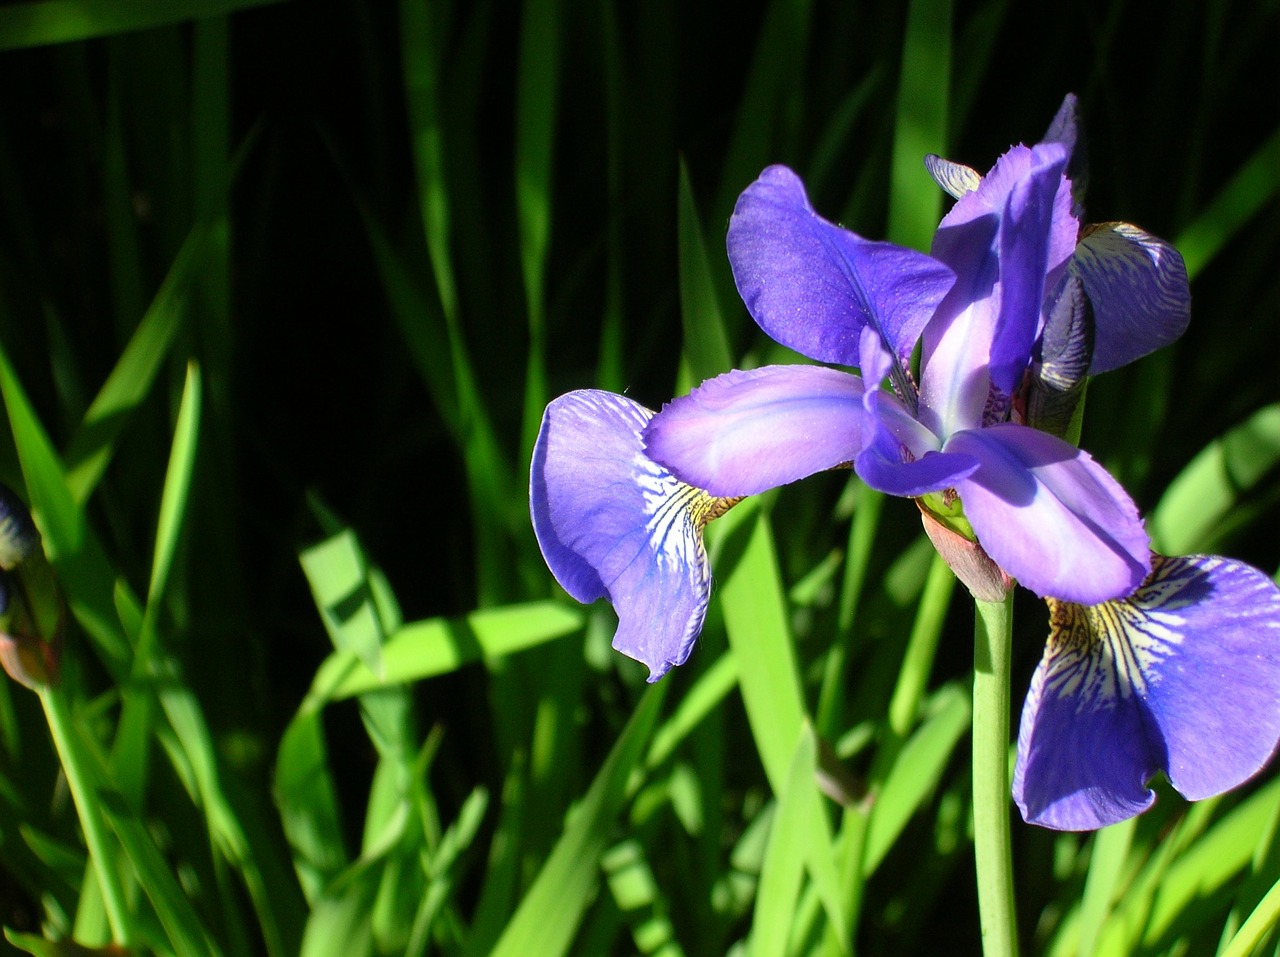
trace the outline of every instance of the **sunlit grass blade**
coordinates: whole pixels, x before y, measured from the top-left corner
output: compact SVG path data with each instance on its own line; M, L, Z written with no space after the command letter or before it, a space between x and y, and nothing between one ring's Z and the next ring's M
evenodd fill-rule
M337 652L324 661L312 683L312 695L322 694L335 700L383 687L416 681L454 671L471 662L494 660L568 635L582 627L583 613L560 602L544 601L494 608L455 619L435 618L406 624L388 638L381 651L382 678L370 671L353 652Z
M416 957L427 952L434 924L439 918L446 901L452 893L460 877L462 852L470 846L476 838L489 804L489 794L482 788L475 788L463 803L457 818L442 835L427 866L428 884L426 892L422 895L414 916L412 929L405 952L405 957Z
M956 581L955 575L942 557L934 553L920 599L887 716L890 734L900 742L916 723L920 703L928 683Z
M1252 520L1257 513L1256 504L1248 502L1260 481L1275 470L1280 461L1280 405L1271 405L1260 410L1203 449L1173 481L1150 516L1148 524L1156 548L1174 555L1209 549L1231 532Z
M280 2L280 0L37 0L11 5L0 10L0 50L69 42L152 28L166 24L223 15L240 9Z
M904 744L875 799L862 866L864 875L872 875L892 847L910 819L937 787L952 754L969 726L970 710L967 692L952 683L940 689L930 700L923 725Z
M92 869L113 942L130 944L136 935L135 919L126 897L118 846L109 839L101 798L105 778L93 756L94 743L85 739L65 690L57 685L40 690L41 701L57 755L76 809Z
M684 355L695 380L707 379L729 370L733 362L711 273L710 260L703 237L686 165L681 161L679 171L678 194L678 241L681 314L684 333L683 345Z
M784 790L779 794L763 862L753 915L749 951L758 957L788 953L787 945L796 922L796 910L800 897L808 839L812 818L824 814L815 785L817 744L810 727L805 726L797 743Z
M1275 173L1280 166L1280 127L1272 134L1218 194L1210 204L1176 239L1175 245L1183 256L1189 276L1193 279L1219 252L1247 221L1273 201L1280 187L1280 177Z
M627 780L642 759L669 684L659 684L648 688L590 787L569 818L564 830L489 957L557 957L567 952L599 880L599 863L625 799Z
M719 594L731 650L738 664L739 683L752 737L774 795L781 795L788 784L795 744L809 721L788 624L785 595L782 591L776 553L768 516L745 504L729 514L718 529L721 567L729 566ZM831 923L842 930L846 921L836 880L829 823L825 814L808 815L806 840L803 849L810 872Z
M785 787L794 750L806 713L779 574L773 538L767 518L747 501L712 527L721 552L717 560L722 580L719 595L730 645L738 666L739 682L754 740L767 777L776 795Z
M1198 833L1218 802L1208 801L1192 806L1182 822L1156 844L1150 857L1124 893L1100 933L1096 953L1101 957L1122 957L1140 951L1159 952L1166 948L1184 925L1200 920L1207 907L1226 912L1230 905L1229 883L1250 863L1259 833L1268 826L1280 793L1280 780L1271 780L1204 830ZM1076 954L1077 926L1073 920L1065 925L1051 953ZM1188 837L1183 837L1189 827L1193 829Z
M655 732L645 766L651 770L668 759L679 745L731 692L737 684L737 660L732 654L724 654L702 672L693 686L684 692L673 712Z
M192 362L187 365L187 373L176 422L171 452L162 493L148 596L148 606L163 597L169 579L187 506L195 465L199 437L202 397L202 380L198 364Z
M1080 908L1077 954L1086 955L1094 953L1096 942L1117 898L1125 872L1137 822L1135 818L1100 830L1094 835L1088 872Z
M207 932L202 928L188 898L174 877L146 827L115 792L99 790L99 798L104 814L115 832L138 875L140 886L152 903L178 957L213 957L215 950L209 946Z
M200 420L201 386L199 367L191 363L188 368L161 499L146 608L142 618L132 629L123 618L131 609L117 588L117 609L136 649L132 669L133 683L122 690L124 701L112 760L121 791L136 807L141 800L147 777L154 699L148 679L157 642L156 627L180 534L193 475Z
M326 629L336 649L354 653L371 673L380 677L382 673L381 654L386 638L383 622L375 600L370 567L353 533L346 530L300 553L300 561Z
M855 478L850 493L856 497L842 572L837 613L837 633L828 652L818 699L816 725L819 734L834 738L842 729L847 668L872 549L880 522L884 495L862 484Z
M1218 957L1247 957L1261 952L1260 948L1274 933L1276 927L1280 920L1280 881L1277 881L1271 888L1224 948L1219 953Z
M683 957L685 952L676 938L674 928L666 914L662 891L645 856L645 849L639 840L627 839L607 850L602 857L601 866L615 903L631 928L631 936L639 952L645 954L660 953L667 957Z
M908 11L898 90L890 185L888 239L901 245L923 250L929 249L939 218L943 194L922 167L926 153L943 153L947 147L951 62L952 0L911 0Z

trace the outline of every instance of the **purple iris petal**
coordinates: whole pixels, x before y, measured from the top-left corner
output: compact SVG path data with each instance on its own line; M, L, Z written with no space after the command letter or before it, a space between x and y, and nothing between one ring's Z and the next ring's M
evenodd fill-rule
M1084 218L1083 199L1087 184L1087 151L1081 129L1077 98L1068 92L1041 142L1063 144L1070 157L1065 173L1071 182L1072 204L1072 214L1078 219Z
M864 382L855 375L819 366L769 366L750 371L733 371L706 381L690 394L667 403L643 433L647 454L685 482L719 496L733 497L757 493L851 461L862 447Z
M1053 142L1032 148L1018 146L1005 153L973 191L963 195L939 225L932 248L933 256L953 269L958 280L922 334L921 418L934 431L944 435L982 424L992 386L1007 398L1020 383L1038 333L1046 283L1056 283L1074 247L1078 225L1070 210L1069 184L1062 175L1068 159L1064 145Z
M801 180L787 167L770 166L741 194L730 222L727 239L728 252L738 290L755 321L775 340L817 361L859 366L859 333L868 324L875 326L903 365L923 327L955 279L949 270L927 255L892 244L865 240L819 217L810 205Z
M604 391L586 390L566 394L548 404L534 451L530 484L531 511L536 537L548 566L566 591L578 601L589 602L607 594L620 619L613 647L650 667L650 682L685 661L702 626L709 595L710 578L701 536L703 526L727 505L679 481L644 454L641 432L653 413L631 400Z
M916 497L952 487L975 471L980 465L971 455L939 451L940 440L909 414L895 397L880 389L867 396L864 403L868 410L868 433L864 447L855 460L856 473L869 486L887 494L905 497Z
M1091 227L1076 249L1069 268L1081 278L1095 314L1095 344L1090 374L1097 374L1115 369L1177 340L1187 328L1190 316L1190 294L1184 260L1173 246L1127 223L1109 223Z
M1075 244L1079 224L1069 214L1069 188L1062 177L1068 157L1057 149L1037 147L1033 152L1035 167L1010 190L1000 236L1000 309L990 353L990 382L1003 395L1011 395L1021 381L1040 330L1041 307L1044 302L1047 280L1055 284Z
M1236 787L1257 773L1273 753L1280 738L1280 590L1264 574L1244 564L1215 556L1154 557L1152 576L1131 597L1094 607L1051 602L1053 628L1043 659L1034 676L1022 713L1013 794L1027 821L1058 829L1087 830L1117 822L1145 810L1155 797L1146 784L1160 770L1185 797L1196 801Z
M943 450L966 453L981 462L979 469L955 486L981 545L1005 572L1041 597L1052 596L1091 605L1131 593L1149 573L1149 540L1135 506L1121 486L1086 453L1059 439L1024 426L1008 423L953 435Z

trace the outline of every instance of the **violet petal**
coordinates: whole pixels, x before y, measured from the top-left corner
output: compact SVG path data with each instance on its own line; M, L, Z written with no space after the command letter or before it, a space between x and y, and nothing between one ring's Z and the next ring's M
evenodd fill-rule
M644 454L641 432L653 413L629 399L603 391L582 390L559 397L547 406L533 455L530 485L531 511L536 537L548 566L568 594L586 603L607 594L620 619L613 647L650 667L650 682L686 660L702 627L709 596L710 579L701 530L727 504L681 482Z
M1038 595L1094 604L1129 594L1142 582L1149 570L1149 540L1133 502L1121 486L1086 453L1057 438L1017 424L1009 423L959 433L950 439L943 450L967 453L982 463L976 472L956 485L966 514L986 552L1011 576Z
M864 384L857 376L820 366L778 365L747 371L733 371L706 381L688 395L668 402L643 432L648 455L684 481L717 496L732 497L755 494L852 461L862 445Z
M1215 556L1154 557L1151 577L1130 597L1093 607L1051 601L1052 633L1023 708L1013 786L1014 796L1027 821L1059 829L1086 830L1121 821L1145 809L1154 798L1146 783L1160 770L1187 799L1200 800L1236 787L1257 773L1272 755L1280 738L1280 589L1262 573L1242 563Z
M775 340L815 360L859 367L859 334L865 325L872 324L904 365L922 329L954 281L951 271L925 254L889 243L868 241L819 217L811 206L800 178L787 167L771 166L741 194L730 222L726 244L737 287L754 320Z
M1076 249L1069 268L1081 278L1095 314L1095 345L1090 374L1097 374L1117 368L1175 341L1183 334L1190 320L1190 294L1186 269L1182 257L1172 245L1127 223L1109 223L1091 227Z

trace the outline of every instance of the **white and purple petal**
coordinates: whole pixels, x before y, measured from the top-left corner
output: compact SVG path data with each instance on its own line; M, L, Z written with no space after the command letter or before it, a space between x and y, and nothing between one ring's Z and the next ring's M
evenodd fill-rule
M641 432L653 413L628 398L597 390L581 390L561 396L547 406L533 455L530 484L531 511L536 537L549 568L570 596L585 603L607 595L620 619L613 647L650 667L650 682L686 660L703 625L711 582L701 534L705 523L732 505L681 482L644 454Z
M950 270L925 254L889 243L868 241L823 219L812 209L800 178L785 166L771 166L741 194L730 222L727 238L728 253L737 287L752 317L771 338L817 361L859 366L859 333L869 324L875 327L901 363L905 364L922 329L954 281Z
M1051 600L1052 630L1045 654L1033 678L1021 718L1013 794L1027 821L1064 830L1088 830L1111 824L1145 810L1154 798L1148 780L1162 770L1176 789L1191 801L1214 796L1244 783L1266 765L1280 739L1280 590L1267 576L1245 564L1216 556L1154 557L1152 574L1131 597L1090 607Z
M927 154L924 159L926 169L937 184L955 200L977 189L981 182L981 174L970 167L943 158L935 154Z
M643 432L647 454L683 481L721 497L752 495L852 461L862 446L864 383L859 377L823 366L768 366L749 371L733 371L706 381L688 395L668 402Z
M1127 223L1109 223L1091 226L1076 248L1069 269L1082 280L1094 312L1095 322L1093 359L1090 374L1098 374L1122 366L1177 340L1188 326L1190 315L1190 293L1185 263L1176 249L1170 244Z
M1005 572L1041 597L1052 596L1091 605L1129 594L1143 581L1150 569L1149 539L1132 500L1118 483L1086 453L1057 438L1017 424L1008 423L953 435L943 451L969 454L981 464L977 470L954 486L981 545Z

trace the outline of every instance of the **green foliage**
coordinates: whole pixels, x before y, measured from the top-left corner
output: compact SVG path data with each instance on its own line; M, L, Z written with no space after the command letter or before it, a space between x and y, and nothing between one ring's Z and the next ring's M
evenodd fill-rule
M1193 327L1178 346L1091 384L1083 442L1130 484L1163 549L1230 553L1276 572L1280 452L1277 397L1277 116L1239 106L1271 82L1275 5L1172 3L1158 20L1100 0L1064 10L1049 44L1037 19L1013 4L757 2L725 11L681 4L505 3L49 0L0 7L0 400L0 478L30 503L67 606L60 685L36 691L0 684L0 917L8 947L31 954L292 955L977 954L969 760L971 610L922 535L915 510L834 473L737 506L708 534L717 584L706 629L689 663L654 687L610 648L612 611L575 605L553 585L528 526L526 470L546 399L574 387L615 388L650 406L728 367L792 360L755 330L733 290L722 239L735 196L769 162L795 165L822 213L866 235L926 246L944 203L918 161L927 150L982 168L1013 141L1037 139L1066 91L1080 93L1092 153L1091 220L1125 219L1179 240L1194 278ZM1280 908L1280 781L1269 771L1239 793L1190 807L1164 785L1150 814L1095 835L1050 835L1014 822L1014 859L1023 950L1049 954L1273 954ZM1043 611L1020 593L1014 646L1015 704L1041 649Z

